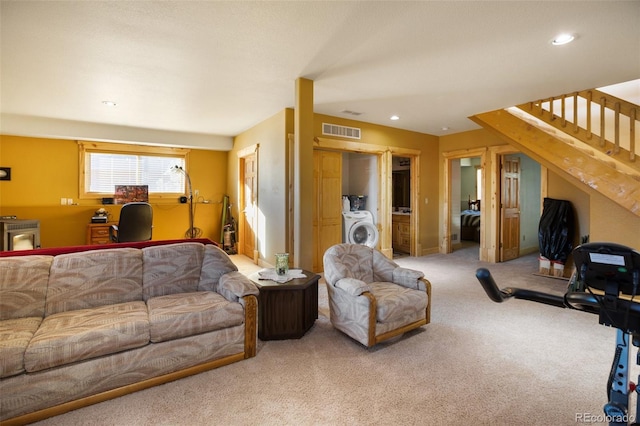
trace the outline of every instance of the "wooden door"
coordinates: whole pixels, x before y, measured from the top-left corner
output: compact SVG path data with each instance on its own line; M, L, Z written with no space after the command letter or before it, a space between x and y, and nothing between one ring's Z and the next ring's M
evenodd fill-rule
M314 240L313 266L314 272L323 272L323 263L322 259L325 251L333 245L342 242L342 153L328 151L314 150L314 179L313 234Z
M520 223L520 158L513 156L503 156L501 169L502 173L501 180L501 214L500 253L501 261L511 260L519 257Z
M242 233L240 237L239 246L242 254L256 260L257 253L255 249L256 221L255 213L257 208L256 204L257 184L257 164L255 153L241 158L241 174L242 187L241 191L242 209L240 216Z

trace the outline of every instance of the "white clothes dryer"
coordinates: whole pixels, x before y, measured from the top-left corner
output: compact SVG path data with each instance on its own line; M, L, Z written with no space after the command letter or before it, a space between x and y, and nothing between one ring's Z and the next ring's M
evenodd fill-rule
M379 238L379 233L377 227L375 226L371 212L364 210L355 210L357 211L343 212L344 236L344 243L359 244L374 248L377 246Z

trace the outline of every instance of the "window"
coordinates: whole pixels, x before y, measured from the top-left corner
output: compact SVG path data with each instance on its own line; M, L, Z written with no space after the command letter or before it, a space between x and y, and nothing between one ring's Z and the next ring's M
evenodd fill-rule
M92 198L113 196L116 185L148 185L150 198L160 198L185 193L185 174L175 170L175 165L187 170L188 149L142 146L119 144L79 142L80 164L80 198Z

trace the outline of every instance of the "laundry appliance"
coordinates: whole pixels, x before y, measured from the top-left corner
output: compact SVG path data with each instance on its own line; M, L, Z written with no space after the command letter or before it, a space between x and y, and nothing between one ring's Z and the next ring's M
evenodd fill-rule
M357 211L343 212L343 241L346 243L366 245L366 246L374 248L376 247L379 239L379 233L377 227L375 226L371 212L366 210L355 210Z

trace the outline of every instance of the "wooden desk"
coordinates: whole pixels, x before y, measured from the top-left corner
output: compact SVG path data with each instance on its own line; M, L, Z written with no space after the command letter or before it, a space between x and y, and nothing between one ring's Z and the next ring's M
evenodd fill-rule
M87 225L86 234L86 244L89 245L107 244L110 243L109 234L109 229L112 224L115 224L115 222L108 222L106 223L91 223Z
M292 280L285 283L279 283L268 280L261 280L257 272L249 276L259 289L258 310L258 335L261 340L276 340L300 338L311 328L318 317L318 281L320 276L308 271L302 271L307 277Z

